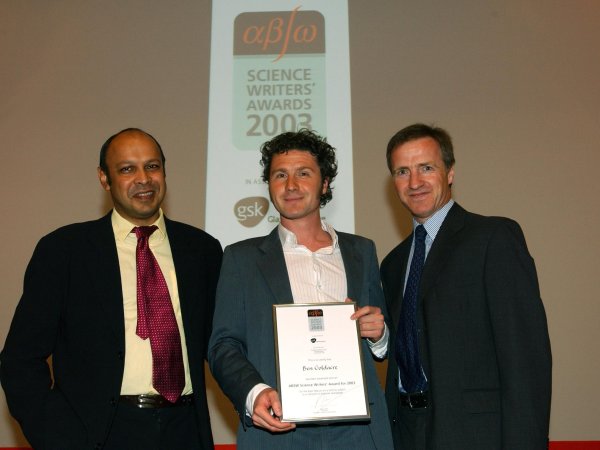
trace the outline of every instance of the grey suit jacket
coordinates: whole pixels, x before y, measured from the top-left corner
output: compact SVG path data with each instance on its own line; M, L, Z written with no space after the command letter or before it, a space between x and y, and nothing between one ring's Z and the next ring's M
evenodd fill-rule
M268 236L239 242L226 248L217 293L213 331L209 345L209 363L213 374L224 392L233 403L241 419L237 441L239 448L272 448L277 449L294 448L291 435L302 432L300 428L292 433L277 435L255 428L245 413L245 403L248 392L258 383L265 383L273 387L277 386L272 315L272 304L293 303L293 298L280 239L276 227ZM374 305L385 311L374 244L365 238L343 233L337 233L348 282L348 296L357 302L359 306ZM384 398L376 374L373 360L367 343L363 341L363 351L371 415L370 430L378 449L389 449L392 445Z
M125 335L122 291L117 250L109 214L98 220L65 226L42 238L36 248L26 272L23 295L17 307L1 357L0 375L10 411L19 422L25 435L35 450L102 449L118 404L124 367ZM204 382L204 366L214 304L214 298L222 255L221 247L218 241L203 231L164 217L175 267L191 377L200 432L199 438L206 449L213 448ZM53 384L47 359L52 354Z
M419 301L421 326L420 343L422 361L429 379L429 389L432 405L428 412L427 435L427 450L546 450L548 434L551 388L551 354L545 312L541 301L534 262L528 252L522 230L516 222L506 218L481 216L467 212L455 203L442 225L426 259L419 288ZM401 307L403 288L412 239L412 235L394 249L382 262L381 271L385 297L394 324L391 338L393 343ZM397 411L398 389L398 367L394 357L389 357L386 387L386 397L391 421L401 420Z

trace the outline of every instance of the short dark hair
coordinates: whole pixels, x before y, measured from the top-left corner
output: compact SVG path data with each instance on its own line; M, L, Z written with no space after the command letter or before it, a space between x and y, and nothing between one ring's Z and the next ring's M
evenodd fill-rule
M263 168L262 177L263 181L268 183L269 179L272 159L275 154L279 154L286 153L291 150L307 151L315 157L319 166L322 183L327 179L328 183L326 192L320 196L320 205L325 206L332 198L332 189L331 185L337 174L337 162L335 154L335 148L328 144L326 138L320 136L309 129L304 128L294 132L285 132L264 143L260 149L262 157L260 163Z
M106 154L113 140L120 135L126 133L130 132L139 133L143 134L150 138L155 144L160 153L161 158L163 166L163 172L165 169L165 164L166 160L161 146L157 140L149 133L141 129L130 127L122 130L110 136L102 146L100 151L99 162L99 168L103 171L107 178L107 183L110 185L111 182L109 172L106 163Z
M442 158L447 170L454 166L455 160L453 150L453 146L451 138L448 132L441 128L420 123L417 123L406 127L397 132L390 140L387 147L386 157L388 168L391 172L393 171L391 157L394 150L399 146L407 142L422 138L429 137L433 139L438 143L441 153Z

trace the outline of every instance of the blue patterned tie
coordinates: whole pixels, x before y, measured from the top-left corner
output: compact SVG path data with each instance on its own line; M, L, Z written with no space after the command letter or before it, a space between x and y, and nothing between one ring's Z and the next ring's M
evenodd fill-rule
M403 389L409 394L427 390L427 382L423 373L419 352L417 315L418 307L418 289L425 258L425 238L427 234L423 225L418 225L415 230L415 245L408 279L406 285L400 315L396 339L396 358L400 371L400 376Z

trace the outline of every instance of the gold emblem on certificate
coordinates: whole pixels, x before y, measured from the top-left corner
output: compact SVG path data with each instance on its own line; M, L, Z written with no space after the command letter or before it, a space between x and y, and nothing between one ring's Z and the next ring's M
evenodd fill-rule
M281 398L283 412L282 421L295 423L322 421L365 420L370 417L365 382L361 346L361 340L356 321L349 319L355 309L355 302L338 302L334 303L273 305L278 387Z

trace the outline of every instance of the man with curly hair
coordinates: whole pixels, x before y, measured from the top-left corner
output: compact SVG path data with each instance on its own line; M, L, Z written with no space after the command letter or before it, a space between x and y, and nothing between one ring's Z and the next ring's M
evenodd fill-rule
M388 334L374 242L362 237L336 231L320 217L320 208L332 199L332 183L337 173L335 150L326 140L308 129L284 133L263 144L261 150L264 182L268 183L271 201L280 215L280 223L268 236L246 240L227 247L218 288L213 332L209 345L209 361L213 374L223 390L233 403L240 417L237 443L238 449L391 449L392 443L384 397L376 376L373 358L384 358L387 352ZM294 424L281 421L282 407L276 387L272 309L272 304L293 303L344 302L348 297L358 303L358 309L350 318L358 320L365 359L365 371L371 421L335 423L327 426Z

